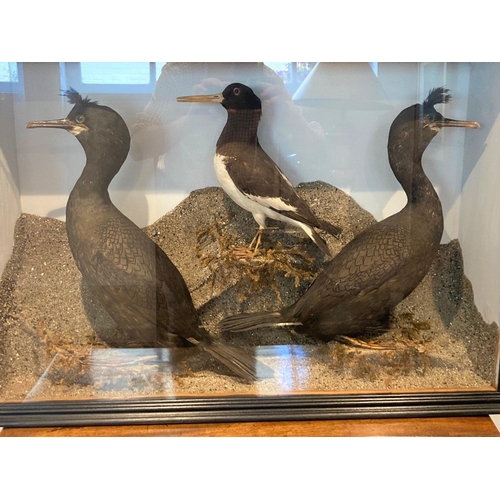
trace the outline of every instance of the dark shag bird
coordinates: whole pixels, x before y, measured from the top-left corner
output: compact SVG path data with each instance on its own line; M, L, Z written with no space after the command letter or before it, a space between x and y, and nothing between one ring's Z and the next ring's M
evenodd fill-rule
M187 286L179 271L159 246L154 243L142 230L118 210L109 199L108 186L123 164L129 152L130 138L128 128L121 116L112 109L82 97L77 91L71 89L63 94L74 106L66 118L28 123L27 128L61 128L75 135L85 151L87 160L84 170L70 194L66 209L66 225L69 244L76 263L91 291L127 337L132 344L146 346L199 346L225 365L234 373L247 380L257 380L256 359L234 347L212 341L202 326Z
M300 198L289 180L276 164L260 146L257 135L258 125L262 114L261 101L250 88L240 83L232 83L221 94L184 96L178 97L177 102L219 102L228 112L227 122L217 142L214 161L215 171L222 188L235 203L252 214L259 227L256 237L252 241L249 248L255 254L259 246L262 232L266 227L266 217L282 221L302 229L326 255L332 255L323 239L317 233L316 228L336 236L341 233L341 229L316 217L305 201Z
M305 333L325 341L345 336L350 337L379 330L381 325L394 306L411 293L427 273L438 251L444 224L441 204L437 194L422 168L422 155L433 137L444 127L480 127L477 122L452 120L444 117L434 108L436 104L449 102L450 98L448 89L438 88L431 91L424 102L404 109L391 124L388 141L389 164L408 197L407 205L399 212L371 226L359 234L338 253L297 302L279 311L242 314L226 318L221 324L222 330L237 332L264 326L293 326L298 333Z

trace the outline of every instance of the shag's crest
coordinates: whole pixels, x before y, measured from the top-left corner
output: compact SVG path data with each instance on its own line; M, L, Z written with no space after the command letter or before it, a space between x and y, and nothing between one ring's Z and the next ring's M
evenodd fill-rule
M434 105L442 103L448 103L451 99L451 95L449 92L449 90L444 87L439 87L431 90L428 96L425 100L423 104L424 108L434 107Z
M65 91L61 89L61 96L67 97L70 104L78 104L82 106L93 106L98 105L97 101L91 101L88 96L84 98L81 96L82 95L70 86L69 89Z

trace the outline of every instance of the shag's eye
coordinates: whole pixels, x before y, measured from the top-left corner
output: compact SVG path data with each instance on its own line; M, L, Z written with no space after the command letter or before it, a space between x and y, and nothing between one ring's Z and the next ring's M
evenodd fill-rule
M233 90L233 94L237 96L238 95L239 95L241 91L240 88L236 87Z
M85 116L80 114L76 116L75 121L80 124L82 124L85 120Z

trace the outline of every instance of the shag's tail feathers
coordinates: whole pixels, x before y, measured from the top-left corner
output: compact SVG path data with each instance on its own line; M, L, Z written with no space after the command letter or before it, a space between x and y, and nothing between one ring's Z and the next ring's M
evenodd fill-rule
M218 342L212 342L209 344L201 345L202 349L211 355L226 366L234 373L247 381L252 382L262 378L272 377L274 372L271 368L257 360L254 356L247 354L235 347Z
M223 332L242 332L261 327L278 326L297 326L301 323L288 321L280 310L274 312L264 312L244 313L228 317L221 321L219 325Z
M320 223L319 228L320 229L336 237L340 235L342 233L342 229L339 227L329 223L329 222L320 219L319 222Z

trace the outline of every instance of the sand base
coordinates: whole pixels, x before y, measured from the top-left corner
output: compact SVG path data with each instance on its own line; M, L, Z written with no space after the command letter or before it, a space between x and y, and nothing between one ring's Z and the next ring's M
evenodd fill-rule
M252 384L243 383L217 362L196 349L110 349L121 337L113 322L88 292L70 253L64 223L53 219L24 214L17 221L14 251L0 281L0 396L1 400L97 398L184 394L278 394L292 392L376 391L462 389L493 387L499 334L497 325L485 323L474 305L472 286L463 273L462 254L457 240L441 246L436 260L427 276L412 294L396 308L389 330L381 335L362 340L394 348L386 350L360 349L333 341L325 344L287 329L264 329L243 334L226 335L224 340L255 353L259 360L274 369L275 375ZM269 220L277 229L265 233L261 252L253 262L232 259L230 245L246 246L255 235L256 225L251 216L232 203L219 188L207 188L193 193L173 211L145 230L167 253L185 278L204 324L214 337L219 337L218 322L228 315L246 311L278 309L295 301L324 266L327 260L309 239L289 226ZM298 191L319 216L343 228L340 240L323 234L334 255L362 229L375 222L374 218L343 192L320 181L299 186Z

